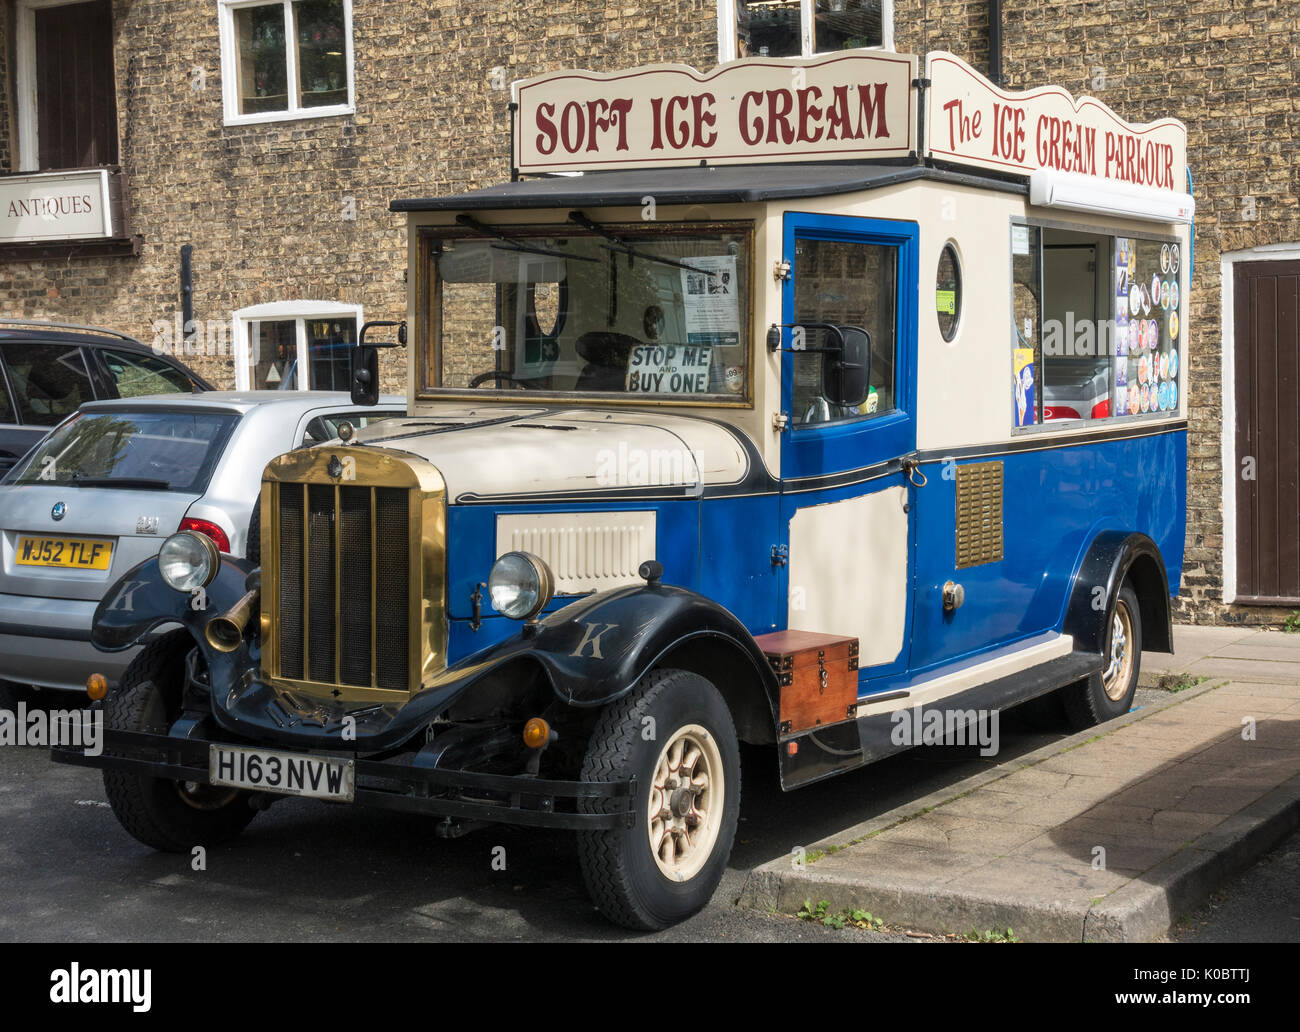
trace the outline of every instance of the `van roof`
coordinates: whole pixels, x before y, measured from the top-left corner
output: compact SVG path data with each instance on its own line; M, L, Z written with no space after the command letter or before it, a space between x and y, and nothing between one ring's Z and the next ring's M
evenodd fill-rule
M625 170L523 180L444 197L401 199L390 202L391 212L423 212L560 207L640 207L649 194L661 205L748 203L791 198L822 196L870 190L912 180L927 179L1028 194L1026 183L925 165L875 162L859 163L778 164Z

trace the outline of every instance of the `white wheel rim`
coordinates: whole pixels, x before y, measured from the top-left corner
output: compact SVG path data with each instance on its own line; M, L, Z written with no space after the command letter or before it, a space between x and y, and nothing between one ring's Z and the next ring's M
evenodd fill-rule
M1125 602L1121 598L1117 602L1112 621L1108 665L1103 675L1103 684L1107 697L1114 701L1120 701L1126 693L1131 674L1133 657L1131 646L1133 632L1131 615Z
M649 792L647 828L651 852L661 873L670 880L684 882L697 875L712 855L719 833L725 801L725 784L720 752L712 734L698 724L682 726L672 734L656 762Z

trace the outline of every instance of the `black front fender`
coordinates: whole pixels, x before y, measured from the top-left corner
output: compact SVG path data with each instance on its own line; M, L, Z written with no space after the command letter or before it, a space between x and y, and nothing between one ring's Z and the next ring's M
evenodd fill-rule
M647 584L616 589L579 600L541 621L534 636L520 635L477 657L488 670L526 654L541 665L556 695L569 706L588 707L604 706L632 690L644 676L670 654L692 643L697 649L713 647L717 653L728 656L739 676L755 678L762 684L772 713L776 712L778 689L774 675L750 633L728 610L708 599L683 588Z
M231 654L214 651L206 642L204 630L208 621L233 606L246 592L245 581L256 564L224 554L213 582L200 592L184 593L171 588L162 578L156 557L147 559L130 570L110 588L97 607L92 620L91 641L102 652L122 651L140 643L155 628L165 624L179 623L189 631L203 654L213 675L244 669L250 662L245 644Z
M532 665L562 703L583 709L604 706L629 692L660 662L697 671L712 679L753 741L773 737L779 690L769 666L746 628L722 606L682 588L638 584L583 598L541 620L533 632L521 632L446 669L410 698L395 706L300 699L301 707L254 676L238 684L238 671L225 666L236 653L213 659L213 711L220 725L252 739L317 748L377 751L394 748L418 735L441 714L455 708L459 717L472 720L494 709L497 696L477 700L477 690L501 677L508 690L523 663ZM352 738L344 739L340 733L346 716L353 717Z

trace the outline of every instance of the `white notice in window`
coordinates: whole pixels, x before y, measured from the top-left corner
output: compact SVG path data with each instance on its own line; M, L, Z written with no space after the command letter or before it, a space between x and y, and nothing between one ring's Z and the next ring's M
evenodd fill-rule
M735 256L707 256L682 259L683 263L701 271L681 270L687 334L687 343L694 345L719 346L734 346L740 343L738 284L736 272L737 260Z
M709 374L712 348L677 345L641 345L631 348L625 389L630 393L676 394L709 394Z

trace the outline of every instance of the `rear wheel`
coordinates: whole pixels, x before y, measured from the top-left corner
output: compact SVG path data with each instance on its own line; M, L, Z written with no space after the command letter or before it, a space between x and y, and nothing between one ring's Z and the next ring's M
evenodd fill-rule
M1140 610L1136 594L1129 584L1125 583L1118 592L1108 630L1103 667L1100 672L1064 690L1061 699L1071 724L1078 729L1086 728L1123 715L1131 709L1140 672L1142 630Z
M607 831L578 833L579 859L588 890L604 914L619 925L640 930L658 930L687 918L707 904L721 879L733 842L738 818L740 794L739 747L730 713L717 689L702 677L683 670L657 670L648 675L637 689L602 712L592 736L582 770L582 780L636 780L632 826ZM584 805L593 813L601 804L594 800Z
M171 852L189 852L195 845L211 846L237 836L255 815L245 792L121 771L105 770L102 778L108 800L118 821L135 839L154 848ZM107 729L165 734L178 715L185 670L185 658L194 645L188 631L174 631L147 645L129 666L116 690L111 691L103 704Z

